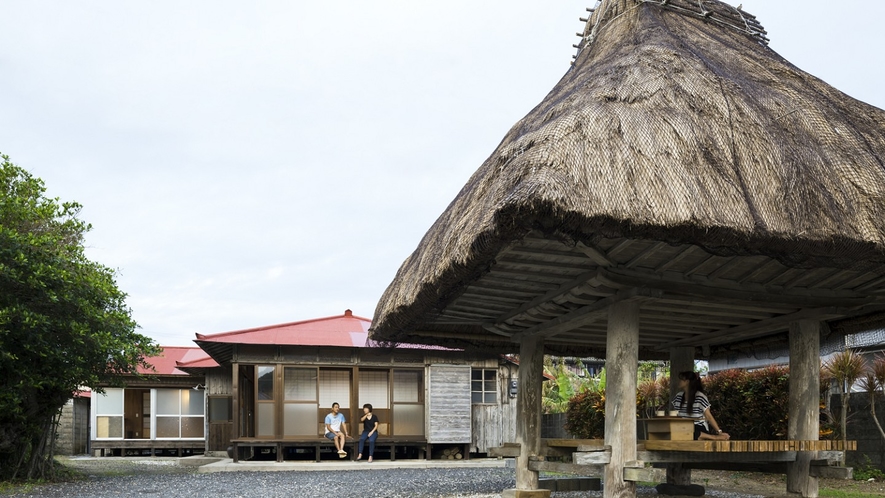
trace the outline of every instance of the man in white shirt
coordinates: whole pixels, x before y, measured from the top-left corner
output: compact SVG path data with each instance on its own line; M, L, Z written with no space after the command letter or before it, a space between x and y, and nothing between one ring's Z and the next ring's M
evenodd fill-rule
M343 414L339 412L340 410L339 404L336 402L332 404L332 411L325 418L325 427L326 431L325 436L335 444L339 458L344 458L348 454L344 450L345 439L348 435L345 418Z

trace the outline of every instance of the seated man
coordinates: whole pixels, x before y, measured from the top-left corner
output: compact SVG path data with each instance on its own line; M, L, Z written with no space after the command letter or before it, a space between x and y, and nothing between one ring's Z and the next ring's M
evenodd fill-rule
M340 408L338 402L332 403L332 411L325 418L325 427L326 431L325 436L333 442L337 450L339 458L344 458L347 454L344 449L345 439L348 436L345 418L343 414L339 412Z

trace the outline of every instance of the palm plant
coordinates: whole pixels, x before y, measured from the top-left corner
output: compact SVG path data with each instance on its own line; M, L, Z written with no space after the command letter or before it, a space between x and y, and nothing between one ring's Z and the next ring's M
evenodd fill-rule
M874 422L879 431L881 437L885 440L885 433L876 413L876 403L881 396L884 388L885 390L885 354L879 354L873 361L867 370L866 374L861 381L861 385L868 394L869 398L871 415Z
M851 389L853 385L863 374L865 369L863 357L852 349L847 349L842 352L835 355L825 362L823 368L827 374L835 380L840 389L841 410L840 411L839 424L841 436L843 443L847 445L847 427L848 405ZM842 454L841 464L845 466L845 451Z

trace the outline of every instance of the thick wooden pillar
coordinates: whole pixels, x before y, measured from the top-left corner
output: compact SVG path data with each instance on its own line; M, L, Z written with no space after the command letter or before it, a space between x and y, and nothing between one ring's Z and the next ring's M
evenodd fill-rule
M542 496L536 493L520 493L520 491L531 491L538 490L538 472L528 469L529 459L539 455L541 446L541 409L543 366L543 341L536 337L523 337L520 343L518 381L516 441L521 447L520 455L517 459L516 470L516 491L508 496ZM549 496L548 490L545 496Z
M603 494L604 498L635 498L636 494L635 483L624 480L624 469L627 462L636 460L637 433L636 428L636 396L638 363L639 303L626 301L613 304L609 309L606 351L605 433L604 438L605 444L611 446L611 461L605 465Z
M670 348L670 400L674 399L679 390L678 384L679 384L678 376L680 372L694 370L695 351L693 347ZM681 463L671 463L667 465L667 483L677 485L691 485L691 469L685 469Z
M817 440L819 436L819 373L820 367L819 322L814 320L800 320L790 324L789 336L790 354L788 429L788 438L800 440ZM818 497L818 479L809 475L810 463L816 456L816 452L798 452L796 461L788 464L787 483L787 492L800 493L802 497L814 498Z

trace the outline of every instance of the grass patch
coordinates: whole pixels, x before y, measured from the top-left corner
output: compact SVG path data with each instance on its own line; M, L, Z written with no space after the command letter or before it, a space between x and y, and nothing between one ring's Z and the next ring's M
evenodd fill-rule
M819 498L868 498L871 496L869 492L848 490L834 489L823 488L819 490Z

